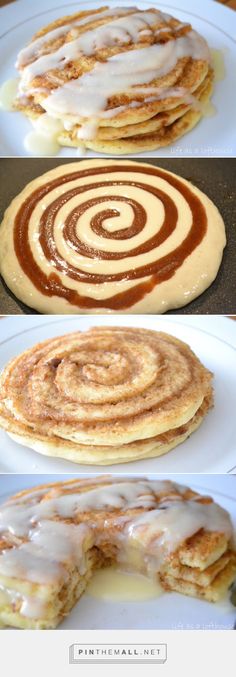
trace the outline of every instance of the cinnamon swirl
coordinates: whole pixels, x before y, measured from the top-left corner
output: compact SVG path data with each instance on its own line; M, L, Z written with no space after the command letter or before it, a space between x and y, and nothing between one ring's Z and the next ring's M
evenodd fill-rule
M1 379L0 410L0 425L18 442L49 456L60 456L75 462L106 465L162 455L186 439L201 423L212 403L211 373L204 367L186 344L170 335L149 330L126 327L97 327L84 332L79 332L48 340L31 348L11 361L3 372Z
M122 569L141 573L147 577L159 580L164 590L171 590L213 602L225 597L228 589L236 574L236 559L233 543L233 530L229 514L210 498L170 481L106 477L101 477L93 479L76 479L26 490L13 497L0 508L0 620L4 625L25 629L44 629L55 628L71 610L82 594L95 569L117 562Z
M25 113L34 123L38 133L54 136L60 145L80 147L113 154L133 153L145 150L152 150L172 143L194 127L204 113L204 106L211 96L214 78L210 55L207 43L190 25L154 8L143 10L133 7L122 7L110 8L105 6L95 10L82 11L57 20L36 33L31 42L19 53L16 64L20 77L15 107Z
M201 191L181 177L149 164L120 161L90 160L61 165L31 182L13 201L6 212L0 230L0 269L5 282L19 299L42 313L144 313L161 313L169 309L183 306L201 294L214 280L219 268L225 243L225 231L222 219L216 207Z

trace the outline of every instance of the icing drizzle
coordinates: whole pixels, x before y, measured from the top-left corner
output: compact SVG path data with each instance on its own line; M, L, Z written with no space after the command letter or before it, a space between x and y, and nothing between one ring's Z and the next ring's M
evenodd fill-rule
M68 567L77 566L81 575L86 574L86 552L95 545L99 547L102 543L104 531L111 521L114 527L109 537L117 549L121 551L120 560L124 562L124 553L128 556L129 548L138 547L149 574L155 558L155 571L158 572L166 558L173 552L188 538L203 528L209 531L222 531L229 539L233 531L228 513L210 499L199 495L186 488L168 481L129 480L102 479L93 481L94 487L90 490L88 482L66 482L34 492L26 492L22 497L10 500L0 510L0 532L4 541L14 546L2 551L0 556L1 594L9 604L20 597L22 606L19 612L24 616L32 617L43 615L45 609L43 605L39 608L36 601L26 595L16 592L9 585L4 585L4 576L33 582L38 586L66 582L68 577ZM83 514L87 518L83 524ZM106 484L101 486L103 480Z
M16 65L21 73L19 89L19 97L40 92L41 82L36 79L45 75L51 87L51 93L45 97L43 85L39 104L49 115L61 120L67 125L74 116L82 126L92 118L93 122L93 137L100 120L113 108L109 103L112 98L123 92L133 94L132 88L138 86L146 102L146 86L168 74L175 68L178 61L187 57L193 59L210 62L210 55L206 41L190 26L177 21L167 14L155 10L141 11L134 7L126 8L103 9L86 17L75 19L47 32L34 40L19 54ZM65 81L60 76L60 71L64 71L83 56L89 59L89 71ZM112 49L112 54L94 63L94 56L107 48ZM81 138L88 138L88 127L85 131L81 131ZM162 97L157 86L154 101ZM147 40L151 35L151 44L147 45ZM125 45L126 51L120 51Z

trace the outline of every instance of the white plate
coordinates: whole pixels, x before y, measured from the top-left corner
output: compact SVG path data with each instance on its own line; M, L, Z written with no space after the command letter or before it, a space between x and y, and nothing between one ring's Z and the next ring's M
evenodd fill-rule
M112 602L98 601L85 593L64 622L60 625L59 629L90 630L107 629L111 630L120 629L144 630L168 629L232 629L234 625L236 616L236 609L226 601L214 604L173 593L166 593L157 599L143 602L125 602L116 603ZM230 513L235 531L236 529L236 505L235 490L236 478L227 476L171 475L167 474L167 478L189 486L203 494L209 493L216 501ZM6 498L6 494L10 495L14 492L37 484L37 478L19 476L13 478L8 476L0 477L0 503ZM38 483L57 481L58 476L39 476ZM63 474L60 479L66 479Z
M143 0L136 5L142 9L152 6L156 6L175 16L182 21L192 23L193 27L205 37L211 49L223 50L226 69L226 76L224 80L216 84L212 100L218 112L214 117L204 118L195 129L171 146L154 152L140 153L139 157L208 156L234 156L236 152L236 130L235 126L236 108L236 98L232 95L236 87L236 13L211 0L199 0L197 3L191 0ZM78 2L63 3L58 0L41 0L39 7L30 0L19 0L0 10L1 25L0 54L0 83L17 76L14 65L18 51L31 39L34 32L61 16L75 12L78 7ZM25 134L33 128L23 115L19 113L1 112L1 131L0 154L10 156L27 154L24 148L23 141ZM100 3L83 0L79 5L79 9L85 9L97 7ZM75 149L63 149L60 153L60 157L78 157ZM110 7L119 5L118 0L107 0ZM130 6L130 0L122 0L121 4ZM87 157L100 155L89 151Z
M27 348L42 340L76 330L84 330L94 325L119 325L134 326L166 331L187 342L206 366L214 373L215 403L214 409L210 411L200 428L181 445L167 454L159 458L109 466L81 466L65 460L45 457L12 441L4 431L0 431L0 472L42 473L59 472L99 472L104 471L134 473L167 472L191 472L212 473L231 472L236 465L235 420L236 378L236 323L229 319L211 316L190 317L179 316L177 321L170 316L163 317L149 316L125 316L100 316L95 318L91 316L65 317L56 316L43 319L37 317L27 316L23 318L13 317L1 321L2 336L0 344L0 369L4 366L9 360Z

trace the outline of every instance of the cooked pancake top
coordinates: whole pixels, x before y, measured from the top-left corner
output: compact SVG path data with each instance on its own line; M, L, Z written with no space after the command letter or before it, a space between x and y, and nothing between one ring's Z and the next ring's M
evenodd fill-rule
M39 431L63 434L66 439L81 439L90 444L95 437L97 443L114 444L117 440L126 442L156 435L183 424L194 415L209 392L212 375L200 362L188 346L174 337L164 333L137 328L112 326L93 328L86 332L79 332L48 340L31 348L10 362L3 373L1 385L1 406L9 411L9 416L23 423L29 423L35 432Z
M183 24L169 15L153 9L143 11L136 8L111 8L105 7L95 11L81 12L57 21L37 33L30 44L19 53L17 66L21 73L20 95L32 96L52 116L78 119L115 117L131 104L134 110L140 101L166 100L171 97L183 98L196 88L204 78L208 70L209 54L207 43L189 24ZM181 77L190 63L190 87L181 88Z
M232 530L229 514L209 498L200 495L188 488L169 481L164 481L141 479L118 479L102 477L97 479L73 480L44 486L23 492L10 499L0 510L0 530L1 536L0 575L31 581L38 584L50 584L57 579L67 578L67 563L75 563L83 575L84 569L84 553L94 545L98 546L105 541L115 545L127 554L129 547L134 548L144 553L149 568L153 567L153 561L155 557L155 571L161 568L166 559L180 547L186 540L201 530L225 534L227 540L231 538Z

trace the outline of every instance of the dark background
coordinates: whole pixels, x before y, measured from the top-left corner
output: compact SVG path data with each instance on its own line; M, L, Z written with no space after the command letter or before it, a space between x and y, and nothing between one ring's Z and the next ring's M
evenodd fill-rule
M211 159L205 158L150 159L142 158L138 162L149 162L174 172L193 182L197 187L208 195L220 210L226 226L227 244L223 257L223 261L216 279L212 285L198 298L183 308L173 311L168 311L172 314L235 314L236 308L236 195L235 187L236 165L236 158ZM2 220L4 211L12 200L28 182L60 164L66 164L76 160L52 158L13 158L0 160L0 221ZM29 313L36 314L36 312L26 306L16 299L6 287L1 278L0 283L0 314L4 315Z

